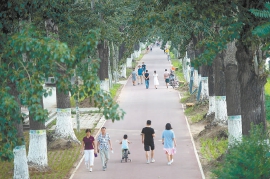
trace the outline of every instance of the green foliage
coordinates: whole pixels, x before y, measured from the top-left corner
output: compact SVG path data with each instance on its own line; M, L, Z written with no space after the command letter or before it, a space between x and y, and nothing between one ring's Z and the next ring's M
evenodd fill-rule
M265 85L265 101L266 115L266 119L269 120L270 120L270 80L268 77L267 82Z
M204 114L196 114L196 115L191 117L191 122L195 123L198 122L203 119Z
M114 99L116 95L120 88L121 88L122 84L115 83L117 84L113 84L113 86L110 90L111 97Z
M224 179L222 178L231 179L236 179L240 178L251 179L259 178L264 179L268 179L270 176L270 172L269 170L270 166L269 153L270 149L269 142L269 137L264 132L262 126L252 126L249 136L244 136L241 142L235 142L235 145L231 147L225 155L225 159L222 162L218 168L213 171L217 178Z
M216 136L215 138L211 139L212 138L201 139L200 144L201 142L201 147L200 152L202 153L203 157L207 159L209 161L215 160L223 154L225 153L228 147L228 140L226 139L222 139L218 140Z

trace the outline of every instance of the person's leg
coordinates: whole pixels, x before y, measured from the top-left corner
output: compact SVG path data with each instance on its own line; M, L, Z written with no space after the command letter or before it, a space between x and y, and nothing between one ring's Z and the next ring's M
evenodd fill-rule
M90 173L92 170L92 168L94 164L94 150L92 149L93 150L89 150L89 155L90 159L89 157L90 163Z
M105 167L105 155L104 150L100 150L100 156L103 169L104 171Z
M89 156L90 158L89 154L89 150L84 150L85 161L85 165L88 170L89 168Z
M173 163L173 155L170 155L170 162Z
M150 148L150 146L145 144L144 145L144 149L146 153L145 152L146 156L146 158L148 165L150 162L149 154Z
M147 90L149 87L149 80L145 80L147 81Z
M154 155L154 151L155 147L153 143L151 146L151 161L152 163L155 162Z
M107 164L109 160L110 156L109 155L109 150L105 150L105 166L107 169Z
M170 156L166 151L166 156L169 164L170 160L171 162Z

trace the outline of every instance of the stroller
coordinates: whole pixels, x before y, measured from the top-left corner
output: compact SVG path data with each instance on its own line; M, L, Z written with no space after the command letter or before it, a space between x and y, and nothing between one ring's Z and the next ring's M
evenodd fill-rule
M127 162L128 161L132 162L132 160L128 158L128 156L130 153L128 149L123 149L123 153L121 161L122 164L123 161Z
M179 83L175 76L174 71L171 71L169 78L169 84L174 88L179 86Z

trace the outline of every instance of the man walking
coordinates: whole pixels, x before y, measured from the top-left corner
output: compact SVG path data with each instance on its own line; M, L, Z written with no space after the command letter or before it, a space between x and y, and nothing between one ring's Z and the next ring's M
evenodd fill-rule
M146 64L145 66L144 62L142 62L142 67L144 74L146 70Z
M168 89L169 78L170 74L167 70L168 69L165 69L164 76L165 82Z
M141 133L142 137L142 142L144 145L144 149L146 153L147 164L151 163L150 162L154 163L155 162L154 157L154 151L155 147L154 142L155 132L153 128L151 128L151 120L147 120L146 127L143 128ZM151 150L151 161L150 158L149 154L150 152L150 148Z
M106 127L102 127L101 129L101 133L98 137L97 141L98 151L100 154L101 159L103 167L103 171L105 171L107 169L107 165L109 158L109 146L112 152L112 145L110 139L110 137L108 133L106 133Z
M146 89L150 88L149 87L149 74L147 69L146 72L144 74L145 81Z
M138 68L139 66L138 71L138 86L140 83L143 84L142 81L143 74L143 70L139 64Z

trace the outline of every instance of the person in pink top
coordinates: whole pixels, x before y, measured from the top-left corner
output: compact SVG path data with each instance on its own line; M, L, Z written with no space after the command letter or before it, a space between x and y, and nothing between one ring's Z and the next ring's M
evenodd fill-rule
M82 148L81 153L85 152L84 153L85 157L85 164L87 169L91 172L92 172L92 168L94 164L94 158L96 154L97 156L95 140L93 136L91 136L91 131L90 129L86 129L86 136L83 138L82 143Z

